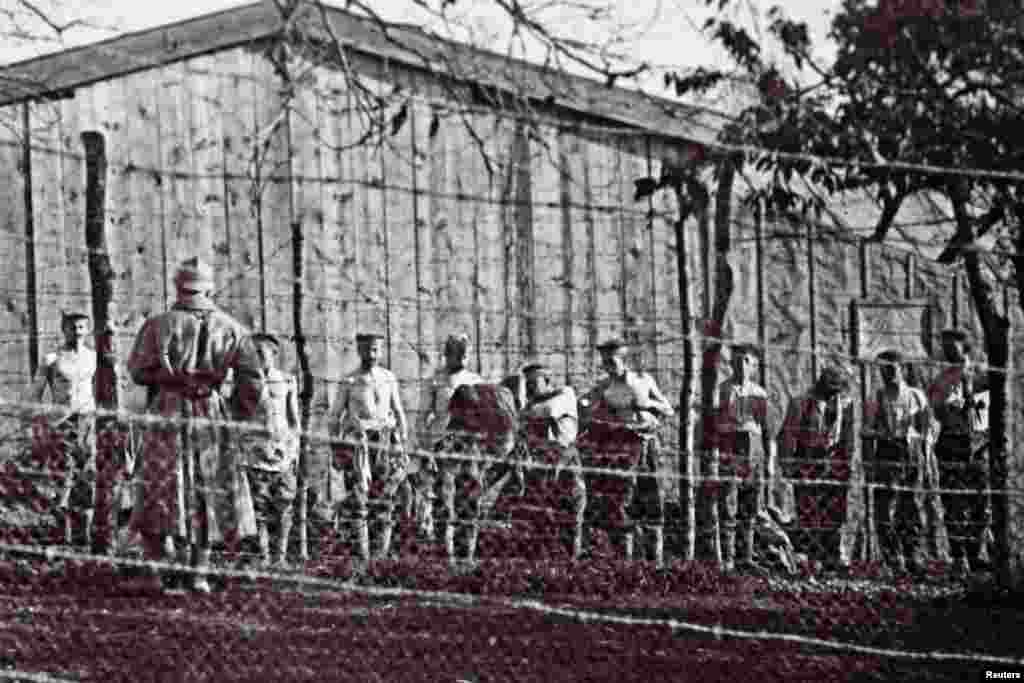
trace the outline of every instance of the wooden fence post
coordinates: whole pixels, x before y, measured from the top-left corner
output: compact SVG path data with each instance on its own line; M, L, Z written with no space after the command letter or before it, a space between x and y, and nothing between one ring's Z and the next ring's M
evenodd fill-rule
M32 174L31 128L30 103L25 102L22 107L22 126L23 130L21 172L23 177L23 196L25 220L26 291L27 322L30 383L38 371L39 355L39 335L38 304L36 286L36 271L35 236Z
M88 252L88 267L91 281L92 311L97 356L97 397L100 407L110 410L117 410L119 403L116 363L116 340L113 323L113 305L115 273L112 267L107 245L105 226L105 209L107 160L105 152L105 141L101 132L87 131L81 134L86 160L85 223L85 239Z
M690 289L690 276L687 259L688 243L685 219L689 212L686 207L687 199L681 189L677 188L676 193L678 217L674 223L676 240L676 252L681 325L680 332L683 338L683 374L679 405L680 414L679 423L680 472L684 472L681 502L686 512L686 537L684 549L686 560L692 561L695 555L696 541L696 477L699 471L699 463L693 450L691 409L693 401L694 367L694 353L692 307Z

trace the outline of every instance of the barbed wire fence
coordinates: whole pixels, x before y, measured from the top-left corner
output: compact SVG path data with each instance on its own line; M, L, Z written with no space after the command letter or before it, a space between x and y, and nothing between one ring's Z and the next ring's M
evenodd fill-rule
M509 334L497 340L480 327L481 318L508 319L507 303L475 301L470 305L456 292L447 303L427 302L419 291L397 294L390 287L373 287L372 274L364 273L353 278L340 265L344 258L323 261L336 268L340 279L349 277L350 294L343 296L310 291L310 281L290 278L295 232L282 231L261 247L259 261L218 275L217 301L229 312L238 307L246 312L254 326L283 328L288 341L319 346L315 352L324 358L344 354L345 362L320 362L316 370L303 371L299 361L290 362L310 390L312 415L301 431L310 453L320 454L305 462L325 479L322 502L330 515L317 524L315 516L305 521L310 528L322 527L310 536L309 562L296 562L289 571L239 569L245 551L229 544L222 547L210 571L223 594L235 595L239 614L265 615L268 619L286 608L290 589L445 602L484 601L489 609L534 613L629 627L657 627L671 633L678 631L763 642L782 642L884 659L948 663L950 661L1018 667L1024 665L1012 647L977 639L974 652L945 644L943 652L921 639L919 648L878 645L915 641L910 637L911 627L878 618L887 608L872 605L854 615L829 617L827 605L822 610L826 617L793 615L787 621L772 620L767 629L756 630L721 623L722 615L704 614L705 621L625 617L611 609L567 609L547 601L510 598L508 595L583 595L606 589L593 572L615 577L614 584L633 596L638 605L646 594L676 590L684 594L698 590L730 591L731 584L709 582L690 560L682 534L667 540L668 571L649 571L650 562L638 561L634 565L646 568L639 574L612 562L608 545L556 578L544 574L548 559L562 551L551 530L524 524L514 516L496 520L481 533L492 541L482 545L477 569L450 569L441 559L436 539L434 544L400 543L394 556L366 571L355 564L350 519L339 525L336 498L351 496L341 480L332 479L334 448L361 444L331 436L326 417L340 378L337 370L347 371L346 361L354 361L354 331L345 326L350 322L385 329L393 362L404 348L416 358L396 370L415 425L419 391L428 378L434 349L451 327L475 325L477 364L496 380L533 356L559 361L566 382L584 391L600 376L593 342L622 331L656 360L651 368L679 413L694 416L694 435L679 435L677 420L667 420L662 429L664 444L659 478L669 497L683 499L687 490L695 506L707 506L722 513L716 504L721 490L733 480L745 483L746 477L720 474L721 454L701 444L701 391L695 392L692 410L676 402L686 355L696 356L694 369L716 358L715 385L727 376L716 368L724 367L727 354L716 355L711 349L742 338L753 341L766 368L762 377L771 398L771 438L781 429L787 403L797 398L814 380L814 368L837 362L847 368L865 367L865 377L876 376L874 355L848 352L852 324L818 321L817 338L779 335L784 343L772 343L767 332L758 333L749 320L725 329L733 334L688 332L687 324L704 317L692 314L686 324L677 312L663 313L656 302L643 320L653 328L646 336L631 329L626 308L626 280L609 278L613 285L605 295L617 305L588 311L586 336L574 330L568 340L539 334L529 339ZM869 462L857 459L861 450L855 447L833 459L777 463L777 477L808 489L793 494L793 522L772 520L758 532L765 538L785 530L798 562L799 579L793 583L814 586L825 575L819 565L854 565L847 586L870 595L875 583L897 591L908 583L958 591L961 584L949 580L953 568L945 560L948 549L941 501L943 496L976 495L977 489L952 486L939 478L934 451L924 462L921 476L913 485L883 484L873 479ZM69 465L63 459L67 438L40 423L34 430L30 426L35 416L51 414L56 408L36 401L10 401L1 407L7 420L1 440L3 474L0 476L5 514L0 551L8 558L27 558L35 570L25 572L24 565L5 566L5 583L20 584L29 594L56 586L88 587L92 579L80 567L144 568L137 542L126 523L133 497L129 494L134 461L147 431L179 424L175 420L144 414L140 392L125 391L127 408L97 412L113 429L98 433L96 480L103 492L105 510L97 511L97 522L114 542L106 554L67 545L62 530L53 522L54 501ZM429 187L418 186L416 176L407 182L344 177L342 173L307 174L291 170L284 176L277 171L263 175L255 168L236 174L225 171L213 174L111 161L112 176L130 178L148 175L159 179L157 185L174 181L198 185L211 180L237 181L259 187L251 195L258 199L269 187L329 187L340 192L378 192L405 197L422 197L452 207L492 206L502 219L514 221L524 207L537 208L531 247L539 252L570 248L566 241L545 238L563 227L550 216L542 216L540 210L561 211L567 206L579 211L580 220L595 220L593 216L613 216L593 232L598 243L621 230L621 224L632 220L650 232L650 259L657 260L657 250L670 251L673 241L671 227L678 218L678 207L654 202L639 210L625 204L632 179L606 181L579 201L549 198L538 202L536 196L480 195L440 185L422 174ZM916 511L932 510L921 535L925 558L932 561L931 573L908 577L882 576L873 538L878 524L870 512L872 498L881 491L908 491L914 494ZM84 286L84 280L48 291L14 284L3 291L10 302L26 301L32 295L44 319L33 337L41 350L45 344L59 345L63 336L56 331L54 312L69 306L89 308L95 291ZM815 225L816 233L757 232L756 221L750 216L734 217L730 225L740 234L736 243L753 246L777 243L793 263L800 259L794 256L794 245L807 238L826 250L832 240L850 233ZM300 317L323 316L361 306L370 314L363 317L345 318L345 324L324 325L315 333L296 329L288 319L288 304L296 305L292 285L306 285L301 298L314 309L300 307ZM4 381L12 393L20 395L31 379L23 352L27 348L25 327L0 333L0 344L9 348L16 361L4 370ZM516 310L513 317L540 329L563 324L569 313L535 304L530 310ZM174 263L157 249L131 255L133 268L149 274L162 271L165 291ZM573 124L570 129L603 138L607 147L624 150L621 138L630 134L616 127ZM487 265L499 266L507 261L506 252L491 251L472 254L477 268L472 274L460 273L460 283L478 282ZM486 454L445 453L444 457L463 464L523 465L522 462ZM406 96L387 99L381 112L364 117L386 133ZM758 556L767 569L756 577L777 588L789 580L785 564L772 564L773 555ZM31 145L32 153L83 164L88 160L62 143L57 149L45 145ZM580 464L567 467L589 478L595 475L628 479L632 473L593 466L585 453ZM919 382L923 389L947 367L933 358L915 357L916 364L925 371ZM695 515L690 531L710 537L719 535L715 514ZM393 150L390 158L414 166L423 161L415 139L404 149ZM416 327L407 322L415 317L444 319L445 323L406 339L407 331ZM54 240L49 246L73 257L88 256L92 250L76 246L69 239ZM883 336L890 345L902 347L901 335L919 339L926 334L916 330L887 330ZM496 156L497 147L469 134L463 143L467 149ZM550 166L561 169L564 160L559 145L539 145ZM133 309L130 324L117 331L122 350L144 315ZM436 454L423 442L413 441L411 459L426 462ZM267 662L251 676L299 677ZM435 115L411 109L413 119L420 118L418 130L428 136ZM448 261L443 252L416 260L415 267L435 267ZM47 239L8 234L9 242L47 247ZM275 580L274 591L250 595L240 588L255 580L262 587ZM986 524L976 522L972 530L988 553L993 540L986 537ZM484 107L454 106L454 116L464 118L487 111ZM230 467L237 450L229 436L220 465ZM587 178L570 175L568 193L584 192ZM668 526L686 527L687 519L681 509L669 513ZM984 492L988 497L1020 498L1020 488ZM151 215L135 215L136 220L167 219L167 207L156 208ZM698 277L690 284L700 295L710 300L714 296ZM715 560L717 540L709 541L698 557ZM213 422L236 435L251 428L243 424ZM39 680L60 680L16 670L10 677ZM119 244L122 254L113 254L114 264L123 266L131 245ZM947 318L970 325L955 302ZM199 677L218 668L196 663L190 674ZM428 219L446 218L453 224L458 210L449 208ZM162 569L187 574L195 569L179 562ZM723 152L771 153L771 150L722 147ZM505 584L488 584L479 575L510 577ZM282 124L268 126L262 139L270 142ZM168 293L151 297L157 304L150 313L167 304ZM531 126L539 119L534 112L518 113ZM403 520L407 524L404 540L412 541L410 511ZM894 169L934 172L933 168L910 168L892 161ZM824 307L827 316L843 315L842 306ZM262 300L262 321L253 313L255 299ZM893 289L904 278L894 275L884 286ZM345 140L323 143L325 147L347 148ZM229 497L235 493L230 487L217 488L216 494ZM848 280L834 288L848 292L856 289ZM955 169L966 174L987 174L985 169ZM196 615L197 624L213 624L213 618ZM291 546L292 557L301 560L295 537ZM252 638L243 619L239 631L245 638ZM321 485L310 471L306 486ZM183 93L184 99L203 98L203 93ZM851 163L849 160L812 160L820 163ZM111 580L130 585L132 579L120 576ZM537 470L554 469L542 463L530 463ZM857 380L850 390L854 402L859 388ZM114 190L128 197L129 179L121 190ZM674 275L674 270L654 274L654 278ZM39 607L39 620L44 621L46 607ZM1010 377L1018 384L1020 375L1012 369ZM52 633L46 634L55 644L61 640ZM395 147L384 135L383 147ZM35 219L45 225L45 211ZM468 244L454 253L468 253ZM112 664L98 664L107 673ZM817 293L823 300L836 295ZM601 258L598 250L592 249L593 258ZM529 535L544 531L542 539ZM694 344L688 353L683 342ZM299 107L285 103L282 110ZM621 258L620 254L608 254L609 259ZM315 119L306 123L315 130ZM652 285L657 295L665 292ZM121 661L107 653L111 662Z

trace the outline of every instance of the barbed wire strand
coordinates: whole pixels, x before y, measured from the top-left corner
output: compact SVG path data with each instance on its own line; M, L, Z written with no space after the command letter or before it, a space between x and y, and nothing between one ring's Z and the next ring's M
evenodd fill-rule
M916 661L958 661L1017 666L1024 665L1024 659L996 656L980 653L933 651L925 652L875 647L840 641L767 631L747 631L720 626L708 626L683 620L644 618L603 613L589 610L555 607L541 601L494 597L483 598L473 594L400 588L366 586L355 583L302 575L298 576L245 570L231 570L220 568L203 569L204 573L233 578L253 578L286 580L300 586L378 597L414 598L473 604L484 602L520 611L532 611L551 616L559 616L583 622L607 623L636 627L663 627L675 631L687 631L720 638L725 637L744 639L781 641L834 650L895 659L908 659ZM0 543L0 549L46 557L70 559L97 559L89 555L53 548L42 549L18 544ZM196 573L194 568L165 563L124 561L125 563L165 570L174 569ZM111 558L98 558L99 561L114 562Z

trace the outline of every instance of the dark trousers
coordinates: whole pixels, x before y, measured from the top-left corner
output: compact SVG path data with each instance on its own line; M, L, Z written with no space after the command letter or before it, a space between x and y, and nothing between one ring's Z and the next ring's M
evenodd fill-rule
M908 559L918 546L926 523L923 501L923 471L920 453L909 452L905 443L879 440L876 444L871 470L874 520L883 557L890 562L901 556Z
M989 477L988 446L987 434L963 435L953 435L941 434L936 445L936 455L939 463L941 496L953 560L965 557L972 561L977 559L980 548L980 539L987 522L987 500L986 489ZM953 489L957 492L945 492Z
M781 461L780 465L787 478L793 481L796 507L797 527L792 534L793 542L797 551L807 553L809 557L822 560L831 564L841 564L847 559L840 556L841 551L842 531L847 519L847 492L850 472L848 457L844 449L838 448L831 449L808 447L800 447L790 461Z
M579 469L580 463L576 449L551 448L548 452L551 456L545 458L535 453L531 454L531 462L539 462L550 467L524 467L520 488L511 485L512 494L503 496L496 507L496 516L510 517L513 527L513 548L505 548L512 557L535 557L538 552L546 556L573 553L577 538L582 532L587 501L585 481Z
M751 435L747 432L738 432L730 435L730 442L719 446L719 467L718 474L722 481L720 502L721 506L723 533L734 533L738 525L747 531L753 529L757 515L763 507L764 487L764 469L765 463L763 441L760 434Z
M586 472L586 487L588 499L587 517L592 526L605 529L612 534L630 533L639 525L659 527L664 525L664 495L659 479L659 449L656 437L643 438L625 430L609 430L600 434L592 433L581 445L585 467L614 471L610 473L600 472Z

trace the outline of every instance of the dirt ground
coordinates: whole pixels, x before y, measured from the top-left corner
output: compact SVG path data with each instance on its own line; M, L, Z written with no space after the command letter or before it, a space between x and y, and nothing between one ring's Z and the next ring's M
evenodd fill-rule
M877 648L927 652L973 652L1012 658L1023 656L1024 608L966 598L956 586L883 586L873 581L789 581L751 576L723 577L709 567L681 564L659 571L647 564L631 567L601 560L579 565L495 562L455 573L436 560L391 561L358 576L344 559L304 567L304 573L252 580L236 576L218 578L215 593L204 597L180 591L162 595L145 594L139 581L119 574L109 564L8 554L0 564L0 671L44 673L63 680L96 681L698 681L984 680L985 670L1021 672L1024 668L973 661L944 661L938 656L885 656L782 639L786 636L821 638ZM695 632L684 624L763 633L750 638ZM636 625L609 621L621 616L667 623ZM540 604L573 614L541 612Z
M44 552L54 539L37 485L12 472L4 472L0 511L0 679L115 682L168 681L437 681L482 683L486 681L833 681L866 680L982 681L987 671L1024 673L1024 604L947 580L944 572L914 583L879 580L873 567L856 567L850 576L810 575L785 579L776 574L723 575L709 564L676 562L660 570L649 563L621 564L600 550L582 563L536 559L553 556L540 549L520 548L472 568L450 569L434 549L401 543L401 559L379 563L366 572L355 572L348 547L318 539L315 560L276 576L253 579L231 574L235 557L220 556L214 594L146 594L140 581L105 559L78 560ZM496 531L480 540L484 557L495 558L510 543ZM1014 660L1013 664L949 657L947 653L970 653ZM847 645L826 646L807 639L822 639Z

